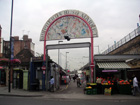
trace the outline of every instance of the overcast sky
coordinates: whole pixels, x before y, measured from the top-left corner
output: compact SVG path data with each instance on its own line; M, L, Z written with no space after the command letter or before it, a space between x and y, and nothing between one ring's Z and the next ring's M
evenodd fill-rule
M99 46L99 49L100 53L107 49L109 44L109 46L114 45L114 41L118 41L125 36L135 29L137 28L137 23L139 23L140 5L140 0L14 0L13 24L13 25L13 36L19 36L21 40L23 35L24 34L28 34L29 38L32 38L32 40L35 44L35 52L37 52L41 54L43 54L43 42L39 41L41 30L46 21L54 14L63 10L70 9L75 9L81 11L85 13L92 18L97 27L98 31L98 35L99 37L94 39L94 53L98 55L98 47L95 46ZM68 66L70 70L76 69L82 65L88 62L88 58L85 57L89 56L89 53L88 48L84 48L86 49L70 49L60 50L60 62L63 67L65 67L65 53L69 51L68 58ZM0 0L0 24L2 27L2 36L5 40L9 40L10 32L10 26L11 4L11 0ZM56 50L52 50L54 51L49 51L49 54L54 61L58 62L58 51ZM79 42L90 42L90 39L80 39L76 40L72 40L68 43ZM50 41L46 43L49 44L56 44L59 42L57 41ZM63 43L67 43L67 41L63 41Z

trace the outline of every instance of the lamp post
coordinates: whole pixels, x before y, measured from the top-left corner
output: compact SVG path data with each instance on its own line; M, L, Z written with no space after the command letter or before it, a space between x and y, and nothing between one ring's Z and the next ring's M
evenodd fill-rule
M12 30L13 16L13 5L14 1L12 0L11 9L11 15L10 28L10 60L13 58L13 53L12 48L13 46L12 43L13 45L12 40ZM8 79L9 83L8 86L9 84L8 88L8 92L11 92L11 79L10 81L11 75L11 63L10 61L9 69L9 81Z
M67 69L67 54L70 52L66 52L66 68L64 69Z
M60 53L60 49L58 49L58 66L59 64L59 60L60 56L59 58ZM58 41L58 44L61 44L59 43L64 41Z

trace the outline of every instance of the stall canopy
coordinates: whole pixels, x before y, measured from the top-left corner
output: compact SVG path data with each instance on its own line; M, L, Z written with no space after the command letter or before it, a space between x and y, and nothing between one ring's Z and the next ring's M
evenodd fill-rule
M96 64L100 67L98 68L102 68L109 69L107 68L113 69L117 69L115 68L120 69L127 69L131 67L124 62L99 62Z
M0 58L0 66L7 66L9 63L9 59L7 58Z
M7 58L0 58L0 62L7 62L11 61L11 63L20 63L22 62L18 59L14 59L10 60Z
M0 70L4 69L4 67L0 66Z
M0 58L0 62L9 62L9 59L7 58Z
M20 63L22 62L18 59L15 59L11 60L11 63Z

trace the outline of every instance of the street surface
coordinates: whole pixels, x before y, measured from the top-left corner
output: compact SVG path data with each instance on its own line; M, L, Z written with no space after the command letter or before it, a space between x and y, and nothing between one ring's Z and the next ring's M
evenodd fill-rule
M77 87L77 82L75 81L74 83L73 81L72 79L67 88L68 89L66 89L62 91L57 93L64 94L83 94L84 92L83 91L83 87L81 86L82 87Z
M73 100L69 99L71 100L59 99L51 99L39 98L35 97L37 98L25 97L14 97L0 96L0 105L140 105L140 100Z
M126 95L127 99L126 98L125 100L123 95L119 95L119 99L117 96L117 99L111 97L116 97L117 95L108 96L100 95L87 95L83 93L83 87L78 88L76 84L76 82L71 81L69 85L69 86L64 85L64 87L67 87L62 91L63 90L56 92L52 93L44 92L44 94L47 94L40 97L33 97L15 96L0 96L0 105L140 105L140 101L138 97L140 96L135 96ZM84 98L80 98L83 97L84 95ZM123 99L121 98L122 96L123 98ZM92 97L94 98L91 98Z

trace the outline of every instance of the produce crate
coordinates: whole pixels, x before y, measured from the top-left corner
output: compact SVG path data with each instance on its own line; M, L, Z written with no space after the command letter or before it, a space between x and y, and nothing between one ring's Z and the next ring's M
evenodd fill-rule
M95 83L87 83L86 87L87 85L87 87L91 86L93 89L96 88L97 88L97 84Z
M97 94L97 89L92 89L92 93L93 95Z
M111 95L113 91L113 86L115 85L102 85L102 94L104 94L105 87L106 88L110 88L111 86Z
M86 94L89 95L93 95L97 94L97 89L86 89Z
M87 89L86 92L87 95L92 95L92 89Z
M118 85L119 93L122 94L126 94L131 95L132 93L131 94L132 88L131 90L131 85L127 85L129 84L125 85Z
M113 88L105 88L104 91L104 95L111 95L112 89Z

